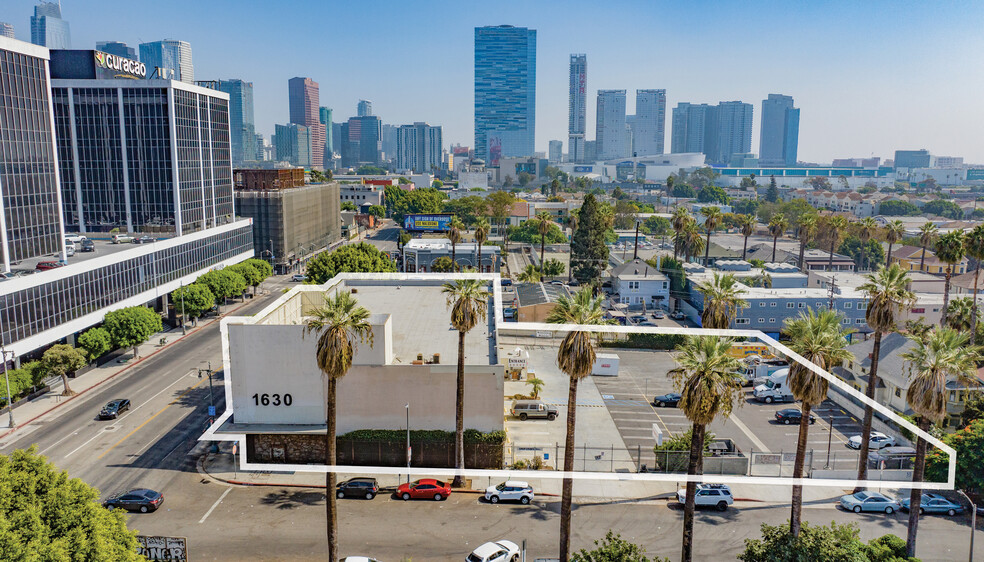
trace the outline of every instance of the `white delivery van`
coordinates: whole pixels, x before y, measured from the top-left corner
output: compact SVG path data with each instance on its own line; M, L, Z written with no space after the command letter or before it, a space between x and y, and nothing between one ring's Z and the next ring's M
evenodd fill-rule
M591 374L598 376L617 376L619 367L619 356L615 354L605 353L597 353L595 362L592 368Z
M787 378L789 369L785 368L780 370L769 376L764 384L755 387L754 392L754 397L758 400L767 403L793 401L794 399L793 395L787 384Z

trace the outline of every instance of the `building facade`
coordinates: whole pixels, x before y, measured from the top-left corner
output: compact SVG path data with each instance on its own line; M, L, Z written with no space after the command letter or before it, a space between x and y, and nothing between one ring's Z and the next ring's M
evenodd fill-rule
M307 151L309 160L307 166L319 169L324 169L324 156L326 133L326 127L320 122L320 103L319 84L311 79L304 77L296 77L288 80L290 123L305 126L310 136L310 145Z
M800 109L793 107L794 102L792 97L779 94L769 94L767 99L762 101L762 116L761 120L759 166L795 166L797 161L798 140Z
M147 67L149 76L152 77L178 80L190 84L195 83L191 44L187 42L176 40L162 40L148 43L141 43L139 47L140 59ZM156 73L157 69L160 69L160 73Z
M0 22L0 37L4 37L8 38L13 39L15 38L14 27L10 24L6 22Z
M31 42L36 45L44 46L50 49L71 49L71 44L70 30L68 22L62 19L60 1L53 2L49 1L42 1L35 7L34 14L31 18Z
M325 132L324 163L327 168L329 163L333 159L335 150L334 145L334 137L333 132L334 126L332 113L332 109L324 106L319 107L319 120L321 124L325 126Z
M737 153L748 153L751 149L753 106L739 101L719 102L710 113L711 118L707 120L708 129L705 135L705 153L710 164L724 166L728 165L732 156Z
M138 60L137 51L123 42L110 41L96 42L96 50L119 56L125 58Z
M561 140L549 140L548 160L552 163L559 163L563 161L563 144Z
M441 168L442 152L442 128L438 126L431 126L423 122L417 122L411 125L400 126L397 131L396 170L428 173Z
M451 258L452 250L450 241L446 239L413 239L403 247L405 272L432 272L434 262L443 257ZM474 267L481 273L496 273L500 271L501 263L501 252L499 246L487 245L481 245L481 264L479 265L478 247L477 243L459 243L454 247L455 261L462 267Z
M626 145L626 90L599 90L597 96L596 123L596 141L597 159L604 160L621 158L628 155L628 149Z
M633 122L633 156L639 156L660 155L664 153L665 129L666 93L665 89L642 89L636 91L636 112Z
M254 114L253 89L253 83L237 79L218 81L218 90L229 94L229 121L232 162L233 167L239 167L245 162L256 160L256 138Z
M579 163L584 161L584 147L586 127L586 71L586 54L571 54L570 59L569 113L568 159L572 162Z
M708 113L712 111L712 106L705 104L694 104L682 102L673 109L672 116L671 147L671 153L705 153L705 134L707 130L708 118Z
M380 119L375 116L366 116L364 117L352 117L342 127L342 166L357 167L362 164L368 164L375 165L381 162L381 145L382 125Z
M275 133L274 140L276 159L287 162L292 165L308 168L312 166L311 152L312 148L311 130L303 125L291 123L284 125L275 125Z
M488 166L496 166L500 157L533 156L535 137L536 45L536 30L506 25L475 28L475 156L484 160Z
M372 104L372 100L359 100L357 107L357 116L360 117L373 116Z
M932 157L928 150L923 149L919 150L896 150L894 157L894 166L896 169L927 168L932 166Z

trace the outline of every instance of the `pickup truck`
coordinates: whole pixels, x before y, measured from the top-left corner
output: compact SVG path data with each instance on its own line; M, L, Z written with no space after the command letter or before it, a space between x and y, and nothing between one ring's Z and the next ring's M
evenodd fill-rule
M767 378L764 384L759 385L754 388L753 395L758 400L766 403L794 401L793 395L787 384L788 368L783 368Z

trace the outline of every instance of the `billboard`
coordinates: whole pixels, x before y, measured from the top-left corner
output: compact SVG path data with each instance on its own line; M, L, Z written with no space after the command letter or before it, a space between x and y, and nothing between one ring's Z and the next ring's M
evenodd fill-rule
M404 216L404 230L415 232L445 232L449 230L449 223L453 215L449 214L410 214Z
M966 181L975 181L984 180L984 169L968 169L967 174Z
M574 168L574 172L577 173L591 173L593 170L593 166L575 166Z
M142 79L146 78L147 70L145 64L138 61L99 51L93 51L93 56L96 79L114 79L118 78L133 79Z

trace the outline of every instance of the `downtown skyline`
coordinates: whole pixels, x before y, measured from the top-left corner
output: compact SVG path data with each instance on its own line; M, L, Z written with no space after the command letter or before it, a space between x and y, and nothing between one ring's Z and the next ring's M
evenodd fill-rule
M323 7L313 2L298 2L284 15L253 5L223 1L202 5L178 0L166 13L111 0L98 13L83 9L78 0L68 0L62 4L63 18L71 24L73 48L94 48L96 41L123 41L129 45L169 38L190 42L194 50L196 79L240 79L255 83L256 130L268 138L276 123L288 122L287 79L307 75L321 84L321 105L332 108L336 122L355 115L359 99L371 99L382 121L396 125L422 121L443 126L445 143L474 146L474 29L479 26L509 24L537 30L536 151L546 152L550 140L562 140L567 153L569 62L571 53L585 53L589 60L586 123L593 124L598 89L666 89L667 110L681 102L715 104L736 99L755 106L752 151L759 153L760 104L771 92L792 96L801 110L799 160L813 162L872 155L890 158L894 150L928 148L933 154L963 156L968 163L984 163L984 144L977 133L984 111L974 92L984 88L981 57L984 41L973 31L984 15L984 7L968 2L930 8L916 4L873 3L860 6L842 2L788 9L781 4L755 3L739 6L705 3L684 7L625 2L599 7L584 2L563 9L506 2L493 16L477 8L431 2L411 7L385 1L365 10L352 6ZM305 13L304 21L356 21L360 18L377 18L376 36L420 31L412 49L382 46L366 50L356 39L358 26L337 26L322 34L293 34L290 44L275 41L276 34L295 29L297 12ZM0 8L0 20L13 24L18 39L29 40L29 20L35 1L12 0ZM626 113L635 114L635 96L627 96ZM667 152L672 131L667 115ZM441 60L440 73L428 61ZM213 24L218 18L226 22L219 30ZM588 126L587 138L593 140L594 126ZM946 45L935 39L946 34Z

